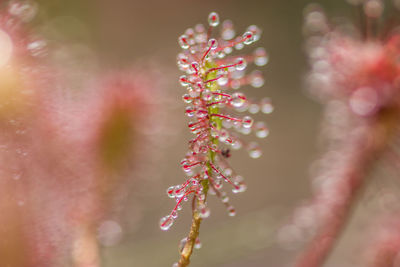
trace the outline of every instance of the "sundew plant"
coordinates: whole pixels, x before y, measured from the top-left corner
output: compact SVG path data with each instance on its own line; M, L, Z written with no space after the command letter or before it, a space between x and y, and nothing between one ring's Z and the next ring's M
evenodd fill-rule
M245 191L246 187L242 176L238 175L230 166L227 160L230 156L231 151L243 148L247 150L251 158L259 158L262 153L257 142L245 142L238 134L247 134L254 131L257 137L266 138L269 132L264 122L254 122L250 116L243 116L239 114L246 111L253 114L261 110L265 113L270 113L273 109L269 99L264 99L260 102L251 101L239 90L246 86L261 87L264 83L261 72L256 70L249 74L245 74L247 64L253 63L258 66L267 65L268 59L266 51L262 48L257 48L250 54L232 55L235 50L241 51L246 46L252 44L260 39L261 31L257 26L253 25L248 27L244 34L236 36L233 24L230 20L224 21L218 35L214 33L221 22L218 13L212 12L208 18L208 28L199 23L193 28L189 28L177 39L183 51L177 55L177 65L184 74L178 80L187 91L182 97L187 106L184 113L191 119L188 125L189 130L194 134L194 138L189 141L189 150L180 164L187 177L184 183L167 188L167 195L171 198L176 200L176 204L171 213L160 220L160 228L168 231L177 217L183 203L191 197L193 214L192 223L189 234L181 242L181 252L180 261L173 266L187 266L190 262L190 257L195 246L199 246L199 232L201 220L210 216L210 210L207 206L207 197L209 193L217 196L227 208L229 216L233 216L237 213L235 209L229 202L229 197L222 189L222 183L226 183L230 186L233 193L240 193Z

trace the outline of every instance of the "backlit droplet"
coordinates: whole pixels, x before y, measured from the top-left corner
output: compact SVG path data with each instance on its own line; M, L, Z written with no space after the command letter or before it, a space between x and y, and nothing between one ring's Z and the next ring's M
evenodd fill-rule
M182 86L187 87L185 86L189 85L189 82L186 75L182 75L181 77L180 75L179 81Z
M193 117L195 113L195 109L193 107L189 106L187 108L186 106L185 114L189 117Z
M247 28L247 31L251 32L253 35L253 42L259 40L261 36L262 31L261 30L258 26L254 25L252 25Z
M252 142L248 144L247 149L250 157L253 158L257 158L261 157L262 153L262 151L257 143L253 142Z
M199 213L200 217L204 219L204 218L208 218L210 215L210 209L206 206L203 206L199 207Z
M182 96L182 100L186 103L191 103L192 102L192 98L189 94L185 94Z
M170 216L166 216L162 218L161 218L160 222L160 226L161 230L165 231L169 229L172 226L173 222L173 218Z
M241 182L237 182L236 184L235 182L235 186L232 190L233 193L241 193L245 191L246 191L247 187L245 183Z
M257 104L251 104L248 109L248 110L251 114L255 114L259 112L260 110L260 106Z
M250 82L253 87L258 88L263 86L264 84L264 79L261 71L257 70L256 70L252 72L250 76Z
M224 193L221 197L221 201L224 203L228 203L229 202L229 198L226 194L225 191Z
M238 108L241 107L245 104L246 100L246 98L244 94L240 93L235 93L232 95L232 99L231 103L234 107Z
M228 20L225 20L222 25L222 30L221 35L224 40L230 40L234 38L235 36L235 32L232 21Z
M254 127L256 136L260 138L264 138L268 136L269 132L269 131L264 122L257 122Z
M190 72L193 73L198 73L200 67L198 62L192 62L190 65Z
M228 215L232 217L236 215L236 209L232 206L230 206L226 209L228 209Z
M244 39L243 43L247 45L251 44L254 40L254 34L252 32L248 31L244 33L243 36L243 41Z
M185 68L189 66L189 61L188 57L184 54L183 53L179 53L177 57L177 64L180 68L181 67Z
M208 21L210 26L215 27L219 25L219 16L216 12L212 12L209 14Z
M263 66L267 64L269 59L266 52L264 48L257 48L254 52L254 61L255 65L259 66Z
M251 127L253 123L253 119L251 117L247 116L245 116L244 118L243 116L242 122L242 126L245 128L251 128Z
M269 114L273 112L274 108L272 104L270 99L268 98L263 98L260 102L261 111L266 114Z
M189 44L188 37L186 35L182 35L178 38L178 42L182 49L187 49L189 48Z
M202 247L202 244L198 236L195 241L194 248L199 249Z
M168 197L173 198L175 198L175 188L176 187L172 186L167 189L167 193Z
M237 58L235 61L235 66L237 70L241 70L240 71L245 69L247 65L246 60L245 62L244 58Z
M239 140L235 140L232 144L232 148L235 150L240 150L238 149L242 148L242 142Z
M178 216L178 212L175 210L171 212L171 214L172 218L176 219Z
M208 101L212 100L212 96L213 96L211 92L209 92L211 91L207 89L203 91L202 96L202 97L204 101Z
M208 47L212 49L210 50L214 50L218 47L218 43L216 39L210 39L208 42Z

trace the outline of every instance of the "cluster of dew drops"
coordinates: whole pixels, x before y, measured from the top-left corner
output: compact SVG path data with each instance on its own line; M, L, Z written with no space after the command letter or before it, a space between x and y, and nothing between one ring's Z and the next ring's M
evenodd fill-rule
M236 36L233 24L229 19L222 22L222 28L217 38L211 38L220 21L217 13L211 12L208 18L209 27L200 24L188 29L177 40L183 51L177 55L177 65L184 74L178 80L187 91L183 96L183 100L187 105L185 113L191 120L188 124L190 131L194 134L194 138L189 141L189 150L180 164L187 177L185 183L167 188L167 195L177 201L176 205L170 214L160 219L160 228L167 231L178 216L178 211L182 209L182 201L189 201L189 196L193 194L193 208L201 218L207 218L210 214L210 209L205 205L206 191L204 184L208 187L208 193L215 195L224 203L230 216L234 216L236 212L234 207L229 204L229 198L226 193L221 190L224 181L232 186L233 193L238 193L247 190L242 176L236 174L230 167L226 159L230 157L231 150L237 150L244 147L252 158L259 158L262 153L259 145L255 142L246 142L239 138L239 134L249 135L253 130L258 138L268 137L269 131L264 122L254 122L250 116L240 116L240 113L247 111L252 114L260 112L268 114L274 110L269 98L265 98L258 102L252 102L242 93L238 91L241 87L248 85L259 89L265 82L260 71L256 70L246 75L245 70L248 63L253 63L257 66L262 66L268 63L268 56L264 48L257 48L251 53L232 56L231 53L255 42L260 39L261 31L256 25L249 26L243 35Z

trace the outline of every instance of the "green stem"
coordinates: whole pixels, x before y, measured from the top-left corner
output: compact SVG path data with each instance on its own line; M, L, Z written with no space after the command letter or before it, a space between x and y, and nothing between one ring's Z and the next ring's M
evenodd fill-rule
M194 206L192 216L192 222L191 226L185 245L180 253L180 259L177 266L182 267L189 266L190 262L190 258L192 254L195 243L199 235L200 226L202 219ZM205 196L204 200L193 200L197 202L197 206L205 204L207 198L207 194L209 189L209 179L205 179L201 182L203 190ZM207 163L208 173L211 177L212 171L211 163L214 163L216 154L213 150L209 150L209 160ZM222 128L222 123L221 119L217 117L212 117L214 118L210 118L210 121L215 123L218 130ZM208 114L218 114L219 110L218 106L210 106L208 109ZM216 91L220 89L217 83L213 82L213 83L207 87L211 91ZM215 78L216 74L212 72L207 74L206 80ZM211 137L211 143L218 145L218 139ZM211 64L206 67L211 68L216 67ZM211 128L210 130L210 137L211 135Z

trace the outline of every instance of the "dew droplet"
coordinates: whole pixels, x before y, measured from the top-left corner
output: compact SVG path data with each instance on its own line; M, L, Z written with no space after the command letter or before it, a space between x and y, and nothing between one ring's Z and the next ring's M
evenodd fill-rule
M204 201L205 199L205 194L203 193L199 194L198 193L197 197L199 201Z
M228 78L225 76L221 76L217 81L218 85L221 86L225 86L228 82Z
M225 48L224 49L224 53L229 54L233 52L233 51L232 47L227 47Z
M219 190L222 189L223 185L222 178L222 176L220 176L219 179L218 179L214 181L214 185L215 189Z
M215 12L211 12L208 17L208 22L211 27L215 27L219 25L220 20L219 19L219 15Z
M189 66L189 61L188 57L184 54L183 53L179 53L177 57L177 64L180 68L181 67L185 68Z
M240 57L235 60L235 65L236 69L240 71L245 69L247 65L246 61L244 60L245 59Z
M227 211L228 209L228 215L232 217L236 215L236 209L232 206L230 206L232 205L228 206Z
M216 195L216 194L215 190L211 187L210 186L208 193L211 195Z
M241 84L240 80L233 79L235 80L231 80L231 84L230 85L232 89L236 89L235 90L240 88Z
M178 38L178 42L182 49L188 49L190 47L188 39L188 36L184 35L182 35Z
M168 215L166 216L162 218L161 218L160 222L160 226L161 230L165 231L169 229L173 224L173 218L170 216Z
M188 117L193 117L195 113L195 111L194 107L190 106L188 106L187 108L186 106L185 113Z
M228 203L229 202L229 198L224 191L221 196L221 201L224 203Z
M194 248L199 249L202 247L202 244L199 238L200 237L197 237L194 244Z
M270 99L268 98L263 98L260 102L261 111L266 114L269 114L273 112L274 108L272 104Z
M200 68L200 67L198 62L192 62L190 65L190 72L193 73L198 73L198 72Z
M228 129L232 128L233 124L234 123L230 120L226 119L222 121L222 123L223 127Z
M167 190L167 193L168 197L173 198L175 198L175 188L174 186L170 186Z
M208 115L208 111L204 109L200 109L196 111L196 117L199 118L203 118L207 116Z
M243 39L243 43L247 45L251 44L254 40L254 34L252 32L248 31L244 33L242 37Z
M236 176L232 178L234 179L232 179L234 183L239 183L244 181L244 180L243 176L239 175Z
M260 110L260 106L258 104L254 104L254 103L250 105L248 109L248 110L251 114L255 114L259 112Z
M254 56L254 61L255 65L259 66L263 66L267 64L269 59L265 50L265 49L260 47L255 50L253 54Z
M218 46L218 43L216 39L210 39L208 42L208 46L211 50L215 50Z
M238 108L242 107L246 102L246 98L244 94L240 93L234 93L232 96L231 105L237 108Z
M186 103L188 103L188 104L192 102L192 96L191 98L189 94L185 94L182 96L182 100Z
M232 143L232 148L235 150L240 150L238 149L242 148L242 141L241 141L237 139Z
M185 191L184 188L180 187L182 186L177 185L176 187L175 185L175 195L177 199L182 197L183 196L185 192L183 191ZM185 169L185 164L184 167Z
M204 219L204 218L208 218L210 215L210 210L207 206L203 205L199 207L199 213L200 217Z
M224 175L227 176L231 176L233 172L231 168L227 168L223 170Z
M235 182L235 186L232 190L233 193L241 193L245 191L246 191L247 187L245 183L241 182L237 182L236 184Z
M251 133L252 129L250 128L240 128L240 132L245 135L249 135Z
M261 157L262 153L262 152L258 144L254 142L252 142L248 144L247 149L248 152L250 157L253 158L257 158Z
M171 214L172 218L176 219L178 217L178 213L177 210L175 210L171 212Z
M232 21L228 20L225 20L222 24L222 30L221 35L224 40L230 40L234 38L235 36L235 32Z
M269 131L264 122L257 122L255 125L255 132L256 136L260 138L264 138L268 136L269 132Z
M189 85L189 81L186 75L183 75L179 77L179 81L181 85L185 87Z
M219 140L222 142L226 141L229 136L229 134L227 130L223 129L222 128L219 132Z
M210 90L207 89L202 92L202 97L204 101L208 101L212 100L213 95Z
M240 50L244 48L244 44L242 43L238 43L235 45L235 48L236 50Z
M255 70L250 75L250 82L253 87L258 88L262 87L264 85L264 81L265 82L261 71Z
M242 123L242 127L245 128L251 128L251 127L253 123L253 119L251 117L247 116L245 116L244 118L243 116Z
M260 39L262 31L261 30L258 26L254 25L250 25L247 29L247 31L251 32L253 35L252 39L253 38L252 42L254 42Z

